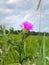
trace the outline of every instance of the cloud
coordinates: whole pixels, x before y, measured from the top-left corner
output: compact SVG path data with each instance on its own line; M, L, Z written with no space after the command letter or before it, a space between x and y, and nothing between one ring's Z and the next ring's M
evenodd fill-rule
M5 17L4 21L2 22L6 24L8 23L9 24L17 23L18 16L14 15L9 16Z
M38 0L0 0L0 25L2 22L2 24L6 23L4 24L8 24L12 25L10 24L14 25L18 25L22 22L26 20L27 20L34 23L34 24L36 28L36 30L38 30L40 19L40 8L37 12L36 10L36 6L38 2ZM49 8L48 10L49 6L48 8L49 2L49 0L42 0L41 7L41 25L43 25L45 27L47 27L48 24L48 28L49 27L48 23L49 25L48 21L49 23L49 17L48 19L49 15ZM41 26L41 27L42 27L43 26Z
M6 0L8 1L5 3L10 4L16 3L17 0Z
M26 20L30 18L31 14L26 14L28 15L24 16L24 20Z
M12 14L13 10L5 8L0 8L0 13L8 14Z
M15 15L14 15L10 16L9 16L4 19L7 20L11 20L9 21L14 20L17 18Z
M42 4L45 5L49 4L49 0L42 0Z
M49 9L45 10L45 14L44 12L45 15L49 15Z
M43 31L45 32L49 32L49 27L45 27Z
M30 9L32 10L29 10L25 12L23 13L25 13L24 20L26 20L31 19L34 15L35 14L34 10Z
M35 1L31 0L32 1L28 0L7 0L6 3L6 7L16 9L21 10L25 11L23 10L31 9L35 8L36 2L39 0L33 0Z
M45 17L44 14L37 14L37 17L40 18L40 17L43 18Z

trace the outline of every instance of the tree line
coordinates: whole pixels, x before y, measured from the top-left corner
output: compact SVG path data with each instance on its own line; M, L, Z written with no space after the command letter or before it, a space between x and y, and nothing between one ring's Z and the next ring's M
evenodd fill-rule
M9 30L5 28L5 26L0 30L0 34L18 34L22 32L22 30L14 30L13 26L12 28L11 26ZM44 32L37 32L33 31L27 31L29 32L24 34L31 35L39 35L39 34L40 33L40 35L45 35L44 34ZM47 32L45 32L47 37L48 35L49 37L49 33Z

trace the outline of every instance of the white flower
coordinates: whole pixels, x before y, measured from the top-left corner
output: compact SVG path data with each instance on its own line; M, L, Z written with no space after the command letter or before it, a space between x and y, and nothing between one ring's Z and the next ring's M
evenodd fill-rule
M0 47L0 52L2 55L2 49Z
M37 65L35 63L31 65Z

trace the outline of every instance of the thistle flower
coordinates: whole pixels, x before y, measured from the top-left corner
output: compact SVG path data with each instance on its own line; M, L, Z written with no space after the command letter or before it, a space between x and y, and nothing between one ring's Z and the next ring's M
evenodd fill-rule
M34 27L35 26L31 23L27 21L24 21L21 25L21 27L25 29L25 30L29 30L28 31L33 29Z

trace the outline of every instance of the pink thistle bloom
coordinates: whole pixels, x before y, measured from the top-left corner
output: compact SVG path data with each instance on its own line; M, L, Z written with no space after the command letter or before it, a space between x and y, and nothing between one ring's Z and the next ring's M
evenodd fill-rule
M35 26L31 23L27 21L24 21L21 25L21 27L25 29L26 30L32 30L34 27Z

